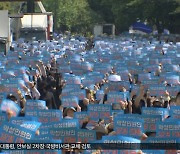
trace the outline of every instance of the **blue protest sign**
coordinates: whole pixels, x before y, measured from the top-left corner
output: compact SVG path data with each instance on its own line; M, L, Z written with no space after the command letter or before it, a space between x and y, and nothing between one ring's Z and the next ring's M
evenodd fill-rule
M71 129L73 128L69 128L63 129L65 128L60 128L56 129L52 128L51 130L50 128L50 132L53 137L53 139L58 139L62 140L62 143L76 143L77 139L77 129L75 128Z
M104 91L102 90L97 90L96 93L96 98L97 100L101 100L104 96Z
M93 79L91 78L86 78L82 80L82 84L85 86L87 86L91 85L95 83Z
M170 115L171 117L176 119L180 119L180 106L171 106L170 111Z
M0 138L0 142L3 143L24 143L25 140L30 140L34 138L35 136L35 132L32 131L26 128L20 127L20 126L8 123L4 123L2 126L1 134Z
M100 104L94 105L96 104L90 105L92 104L88 105L88 113L92 120L98 121L100 119L105 119L103 120L108 121L110 117L112 112L112 108L111 105L107 104Z
M169 110L166 108L162 108L148 107L142 107L142 115L161 115L162 116L162 120L163 119L169 115Z
M159 69L159 65L147 65L149 66L145 67L145 70L149 72L155 72Z
M126 100L125 93L121 92L109 92L107 96L107 100L109 104L122 101Z
M119 135L130 136L137 137L141 137L142 133L143 135L144 129L144 121L139 119L134 119L128 118L130 119L118 117L116 116L114 120L114 130L117 132L115 133Z
M51 140L53 140L52 136L48 134L49 135L41 135L35 136L34 140L41 140L45 142Z
M161 60L161 63L164 64L171 64L172 63L170 58L165 58Z
M131 92L136 94L137 95L139 93L140 87L139 85L132 85L131 90Z
M5 99L7 94L3 92L4 93L0 93L0 104L4 98ZM0 88L1 90L1 86L0 84Z
M179 78L180 79L178 75L168 75L170 76L166 76L165 75L164 80L168 82L166 83L173 84L177 84L178 86L179 82Z
M160 143L165 144L163 145L167 144L166 146L168 146L168 142L169 143L173 144L174 143L180 143L180 139L177 137L168 137L170 138L166 137L162 137L164 138L158 137L149 137L144 141L142 142L145 143L156 143L154 144L158 143L156 144Z
M95 72L92 72L92 74L87 74L86 79L90 78L91 79L95 82L93 83L97 83L101 82L104 76L100 73L99 74Z
M156 124L157 122L161 122L162 120L162 119L161 115L143 115L142 118L144 121L144 131L151 132L156 132Z
M159 59L150 59L149 63L152 65L155 64L159 64Z
M130 89L130 83L125 81L118 82L114 82L110 81L108 84L108 87L110 91L118 91L122 88L124 87L127 91Z
M151 96L165 96L166 87L163 85L150 85L149 90Z
M119 135L115 135L117 136L103 136L102 138L102 142L105 143L140 143L142 142L138 139L130 137Z
M138 119L143 120L141 118L143 117L139 114L120 114L122 113L118 114L114 117L118 117L116 118L120 117L121 118L132 119Z
M112 110L112 116L116 117L114 116L118 115L123 115L124 114L124 110Z
M2 123L8 121L8 119L6 113L0 112L0 125L2 125Z
M92 69L93 71L93 64L92 64L88 62L84 62L86 63L82 63L82 69L91 71Z
M64 119L59 122L53 122L42 124L43 125L39 128L43 128L41 129L45 128L49 128L49 129L53 128L57 129L55 128L65 128L63 129L70 128L79 128L79 124L78 119Z
M17 104L10 100L4 99L0 105L0 110L2 111L6 111L4 112L9 111L11 111L13 116L17 116L19 114L20 110L20 108Z
M38 130L41 125L41 123L34 121L25 121L19 126L27 129L28 129L35 132Z
M157 78L154 79L152 78L148 80L144 80L143 79L142 84L147 88L151 87L151 85L158 85L159 83L159 79L158 78L156 79Z
M67 86L66 84L62 91L63 92L75 91L74 90L74 89L79 90L77 91L81 90L79 85L73 84L68 84Z
M178 86L174 87L167 87L167 91L169 92L170 96L176 97L179 91L180 91L180 87Z
M62 97L61 102L62 100L62 106L65 107L77 107L77 106L79 102L79 101L78 97L74 96L66 96L68 97L64 96L66 97Z
M166 121L164 122L158 122L156 127L157 129L156 128L157 132L157 136L160 137L164 138L167 137L167 138L170 137L180 138L180 122L178 121Z
M150 154L158 154L156 153L161 154L165 154L167 152L164 150L142 150L143 153Z
M79 97L78 98L79 100L83 100L86 96L86 91L84 90L80 90L78 91L77 89L73 89L75 90L69 92L68 95L73 96Z
M29 109L27 110L41 109L39 110L43 109L46 109L46 102L42 100L27 100L25 106L27 108Z
M74 118L79 120L79 124L82 125L83 124L83 120L89 116L87 112L85 111L81 111L83 112L75 112L74 117Z
M143 74L139 74L138 79L139 81L150 80L151 78L151 74L149 73L145 73Z
M81 84L81 78L77 76L73 76L71 77L66 78L68 79L64 79L66 80L66 84Z
M70 66L63 66L59 68L59 72L62 73L70 73L70 70L71 72Z
M15 82L9 82L5 83L6 88L4 88L4 92L8 92L8 93L12 92L12 93L17 91L19 86L18 87L18 82L17 81Z
M96 140L96 131L95 130L91 130L79 129L77 132L77 142L86 143L91 143Z
M26 113L25 117L33 116L38 118L38 121L42 123L55 122L57 122L61 120L62 118L62 112L59 110L50 109L48 110L34 110L32 111L26 110Z
M26 121L35 121L39 120L35 117L11 117L10 119L10 123L17 125L21 125L22 124Z

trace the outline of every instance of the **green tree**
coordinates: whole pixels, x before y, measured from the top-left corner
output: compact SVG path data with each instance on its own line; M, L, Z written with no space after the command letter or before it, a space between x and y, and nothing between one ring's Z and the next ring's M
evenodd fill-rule
M162 28L170 28L171 25L175 23L172 20L171 22L171 18L170 14L175 10L176 10L179 5L177 1L178 0L113 0L113 2L112 11L115 17L115 22L118 27L120 31L125 31L123 30L128 29L128 26L134 22L138 18L145 22L146 18L151 25L152 25L156 24L159 30L162 25Z
M73 32L84 33L90 31L92 31L92 25L98 20L98 16L95 15L97 15L89 6L89 2L88 4L87 0L54 0L53 2L50 0L46 0L45 3L46 7L48 11L52 11L54 15L55 23L55 28L56 30L59 29L62 31L64 31L68 30Z
M10 3L8 2L0 2L0 10L9 10L10 8Z

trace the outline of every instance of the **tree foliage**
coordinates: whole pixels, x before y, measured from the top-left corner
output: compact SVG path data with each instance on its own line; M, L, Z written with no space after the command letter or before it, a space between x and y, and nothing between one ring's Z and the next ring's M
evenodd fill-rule
M138 17L142 21L147 20L151 26L156 25L158 29L168 28L173 32L180 32L179 28L180 26L180 0L42 0L43 4L44 4L47 11L52 12L54 16L54 20L55 30L64 31L68 30L70 31L79 33L92 32L93 25L97 23L110 23L115 24L117 32L127 31L130 25L134 23ZM4 3L0 3L0 9L7 9L14 13L17 9L17 4L8 2Z
M47 0L46 3L47 7L49 11L53 11L54 14L56 19L56 26L55 26L58 30L58 28L62 31L68 30L74 32L81 33L79 32L84 33L92 30L92 25L98 20L98 16L89 6L89 2L88 4L87 0L55 0L52 2L51 0ZM51 9L54 8L53 10Z

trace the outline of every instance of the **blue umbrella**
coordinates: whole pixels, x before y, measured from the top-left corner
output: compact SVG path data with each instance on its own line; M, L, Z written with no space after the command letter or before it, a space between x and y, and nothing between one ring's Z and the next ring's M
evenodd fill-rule
M152 33L152 28L146 25L145 24L140 22L137 22L132 25L134 31L135 30L139 30L146 33Z

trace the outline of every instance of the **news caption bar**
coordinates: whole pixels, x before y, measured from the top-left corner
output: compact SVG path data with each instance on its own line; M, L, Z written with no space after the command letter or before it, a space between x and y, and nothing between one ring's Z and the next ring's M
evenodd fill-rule
M180 143L139 143L98 143L86 143L88 144L80 143L39 143L0 143L0 150L71 150L69 149L89 150L102 149L107 150L105 149L112 150L138 150L136 149L146 150L150 149L155 150L170 150L168 149L175 150L180 150Z

